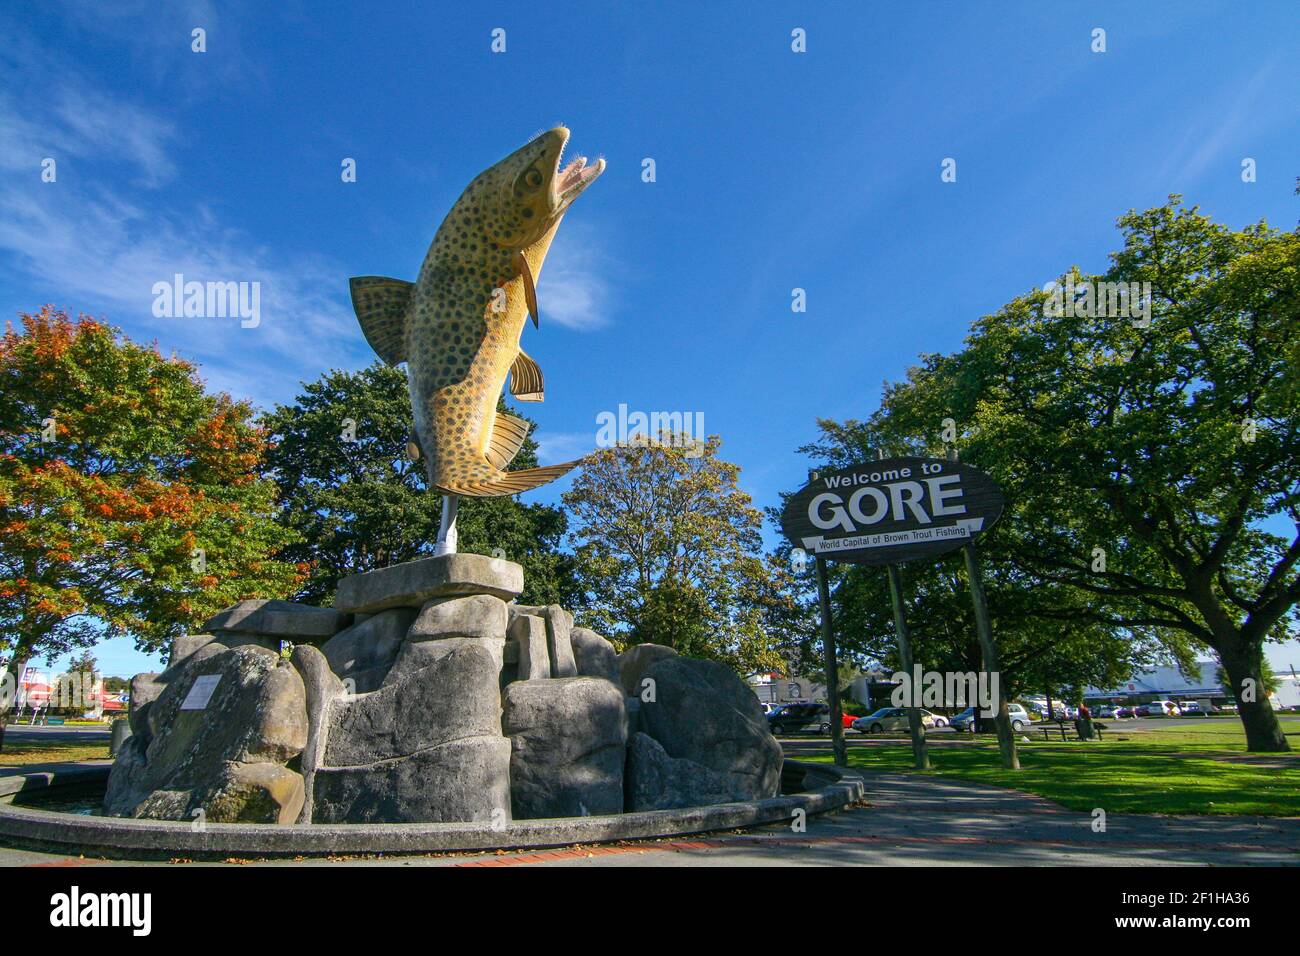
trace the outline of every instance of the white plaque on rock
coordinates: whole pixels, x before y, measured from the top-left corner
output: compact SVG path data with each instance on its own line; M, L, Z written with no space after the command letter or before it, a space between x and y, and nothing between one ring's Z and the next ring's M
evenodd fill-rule
M214 675L204 675L197 677L181 706L179 710L205 710L221 678L220 674Z

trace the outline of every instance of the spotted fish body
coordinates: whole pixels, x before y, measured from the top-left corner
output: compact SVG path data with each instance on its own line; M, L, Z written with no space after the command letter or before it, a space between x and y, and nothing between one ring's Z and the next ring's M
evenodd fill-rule
M561 171L559 164L569 131L561 126L547 131L473 179L439 227L415 284L376 276L351 279L352 299L365 336L380 357L393 365L406 361L414 427L413 440L425 462L430 486L444 492L481 497L515 494L548 482L572 469L577 462L509 472L505 470L525 440L528 425L519 418L497 412L497 400L509 375L512 394L520 401L542 401L543 377L535 362L520 350L520 338L530 313L537 322L535 282L561 220L570 203L604 170L603 159L590 168L580 156Z

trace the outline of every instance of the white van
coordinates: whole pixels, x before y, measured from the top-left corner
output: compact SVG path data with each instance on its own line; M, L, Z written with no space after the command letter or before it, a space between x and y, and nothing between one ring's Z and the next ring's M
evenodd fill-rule
M1181 711L1177 704L1169 700L1156 700L1145 705L1148 716L1160 716L1175 717L1181 715Z

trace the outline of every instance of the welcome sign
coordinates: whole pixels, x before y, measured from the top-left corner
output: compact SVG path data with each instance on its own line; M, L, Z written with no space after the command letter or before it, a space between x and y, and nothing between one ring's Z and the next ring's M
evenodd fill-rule
M794 546L809 553L834 560L876 565L890 564L940 555L959 548L993 525L1005 507L1001 490L991 478L974 468L953 460L905 457L877 461L819 475L790 499L782 515L782 531Z

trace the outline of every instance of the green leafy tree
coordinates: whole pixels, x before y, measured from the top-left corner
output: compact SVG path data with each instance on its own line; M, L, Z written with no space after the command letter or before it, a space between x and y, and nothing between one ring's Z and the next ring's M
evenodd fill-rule
M104 687L107 692L114 694L118 694L129 691L130 679L118 676L107 676L103 678L104 682Z
M191 364L128 341L108 325L48 308L22 318L22 333L9 328L0 342L0 648L16 674L32 656L52 658L107 637L130 634L140 649L152 652L241 598L282 596L294 587L299 569L274 555L292 537L274 522L274 486L257 477L264 445L246 404L206 393Z
M599 450L588 457L563 501L573 517L579 582L584 592L584 622L624 644L651 642L667 645L686 655L722 660L745 672L782 664L763 622L775 597L772 578L761 553L761 514L736 484L740 468L717 457L720 441L716 436L693 446L664 437L662 442Z
M1017 596L999 585L1002 601L1023 602L1026 615L1084 639L1084 648L1125 634L1158 641L1183 664L1208 647L1218 654L1235 688L1263 678L1265 642L1284 640L1300 599L1300 428L1295 354L1300 321L1300 236L1258 224L1236 232L1171 199L1166 205L1119 218L1125 245L1102 276L1071 271L1075 283L1150 283L1150 314L1124 314L1115 308L1064 310L1042 290L1033 290L976 323L964 349L952 355L930 355L901 382L887 387L881 408L860 431L864 442L891 451L941 451L943 419L951 418L962 432L962 457L998 478L1011 504L1007 514L983 544L1004 583L1031 592ZM1250 751L1290 749L1270 706L1258 699L1239 708ZM1005 639L1015 619L1002 612L995 635Z
M423 464L406 456L412 424L405 372L378 362L358 372L332 371L304 387L292 404L278 406L261 420L272 443L266 461L268 477L278 485L282 503L278 518L300 540L287 552L310 569L297 597L316 603L329 603L340 577L432 555L440 518L441 495L428 489ZM558 550L568 523L561 509L508 497L460 500L457 522L460 551L501 555L524 566L524 603L573 605L577 597L571 557ZM537 466L537 445L530 435L511 466L512 470Z

